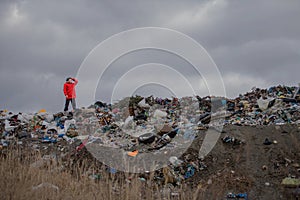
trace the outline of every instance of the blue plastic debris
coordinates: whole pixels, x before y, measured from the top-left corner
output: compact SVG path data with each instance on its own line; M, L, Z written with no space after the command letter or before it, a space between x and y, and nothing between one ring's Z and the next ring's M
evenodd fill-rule
M226 197L228 198L226 199L241 199L248 200L248 198L247 193L240 193L236 194L232 193L228 193Z
M45 136L44 138L43 136L42 142L45 143L56 143L57 142L55 138L50 138L52 137Z
M184 176L185 179L192 177L195 173L195 168L191 165L190 164L187 166L187 170Z

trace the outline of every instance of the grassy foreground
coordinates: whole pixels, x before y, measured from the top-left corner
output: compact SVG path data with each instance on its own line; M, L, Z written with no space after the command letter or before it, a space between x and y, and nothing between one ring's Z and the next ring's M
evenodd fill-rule
M64 170L58 168L60 161L52 159L45 161L38 153L34 153L18 149L14 149L1 154L0 161L0 177L1 199L89 199L123 199L127 200L138 199L198 199L189 192L182 192L185 190L181 187L178 188L178 193L171 192L171 186L158 187L151 180L143 181L139 179L138 175L134 174L110 174L103 169L99 175L93 179L87 175L87 171L91 172L92 168L87 169L87 166L91 166L88 160L73 165L72 169Z

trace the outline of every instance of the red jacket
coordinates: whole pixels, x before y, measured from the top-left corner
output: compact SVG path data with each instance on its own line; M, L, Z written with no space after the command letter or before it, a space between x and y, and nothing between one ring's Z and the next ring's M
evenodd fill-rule
M68 100L69 99L76 98L75 86L77 85L78 81L76 78L73 78L74 83L72 83L66 82L64 85L64 89L63 87L64 94Z

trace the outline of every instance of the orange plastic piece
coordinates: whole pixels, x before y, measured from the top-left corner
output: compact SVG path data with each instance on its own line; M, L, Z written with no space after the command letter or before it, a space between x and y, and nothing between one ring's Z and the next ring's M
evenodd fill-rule
M134 157L138 154L138 150L134 150L136 151L128 152L128 155Z

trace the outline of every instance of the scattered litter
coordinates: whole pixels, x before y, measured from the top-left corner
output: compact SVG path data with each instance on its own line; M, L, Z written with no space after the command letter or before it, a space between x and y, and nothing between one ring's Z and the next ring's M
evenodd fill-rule
M226 196L227 199L243 199L248 200L248 197L247 193L238 193L236 194L232 193L228 193Z
M270 145L274 143L272 142L271 142L267 137L263 143L265 145Z
M269 182L265 182L265 186L270 186L270 183Z
M121 149L126 157L138 157L129 159L135 160L145 152L155 153L160 152L167 155L172 149L180 148L180 142L191 142L198 138L204 131L217 124L210 124L212 117L217 118L222 115L219 123L223 125L246 126L274 125L275 129L284 133L290 133L290 130L283 130L282 125L289 124L294 124L300 128L300 107L299 88L295 87L275 86L268 89L255 88L251 91L234 99L219 97L201 97L165 98L143 97L139 96L131 97L121 100L112 105L98 101L88 108L77 109L74 113L62 112L51 114L43 108L36 113L15 114L3 109L0 114L1 131L0 150L7 150L9 146L16 145L20 147L27 145L36 152L50 152L55 147L65 159L69 158L67 152L77 155L85 154L87 145L92 144ZM191 159L187 156L177 157L170 154L167 158L170 163L167 172L155 175L155 180L179 185L181 181L194 176L198 172L207 168L204 157ZM286 158L280 158L280 162L274 163L274 168L281 169L285 164L291 166L295 173L300 170L299 160ZM223 145L238 145L245 144L244 138L235 138L228 132L222 139ZM49 155L32 163L30 167L41 167L57 160L55 156ZM299 179L293 178L286 178L282 180L282 185L289 187L300 187ZM259 143L266 145L278 144L273 146L279 146L278 141L267 138ZM246 193L236 194L229 193L226 198L248 198ZM51 187L58 191L58 187L48 183L43 183L32 188ZM262 170L273 170L272 164L264 163ZM100 178L99 174L90 174L89 178L95 180ZM107 167L107 171L112 174L118 173L116 169ZM231 177L237 176L238 172L231 170ZM207 184L212 185L214 177L208 180ZM139 180L144 182L148 179L140 176ZM266 182L264 186L270 186L270 182ZM221 108L225 108L227 112L223 112Z
M229 143L235 145L239 145L245 143L241 140L237 139L234 137L228 136L224 136L226 137L222 138L223 143Z

